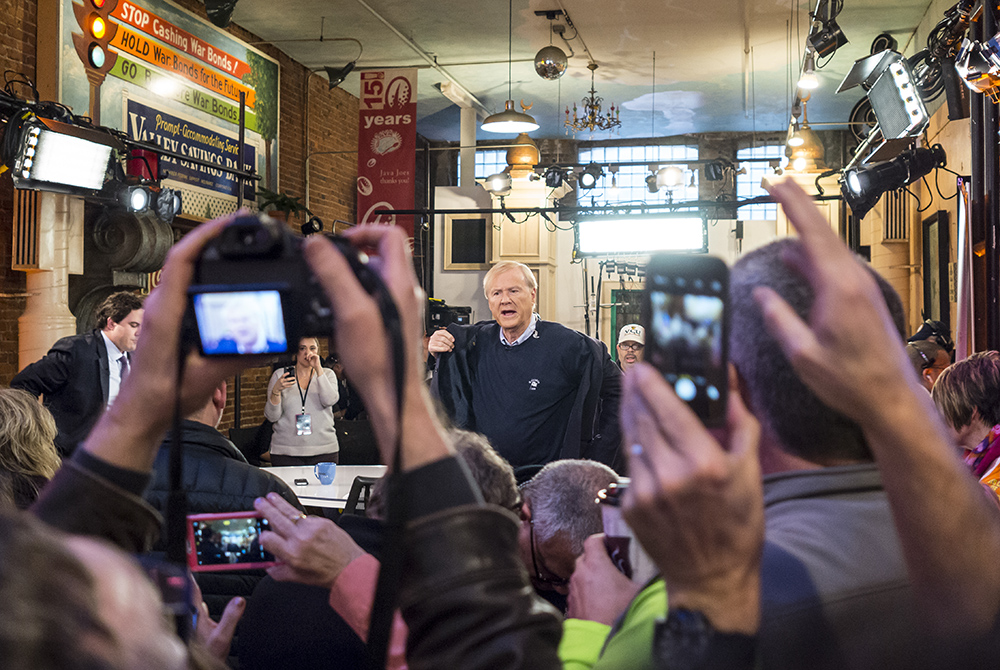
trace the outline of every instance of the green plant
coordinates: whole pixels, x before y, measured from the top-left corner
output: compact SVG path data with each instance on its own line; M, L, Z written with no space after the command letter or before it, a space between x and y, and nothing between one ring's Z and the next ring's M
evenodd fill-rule
M300 212L305 212L312 216L312 212L300 202L300 198L283 193L274 192L264 188L260 188L257 192L257 200L259 211L280 211L285 213L286 219L291 219L293 215L297 214Z

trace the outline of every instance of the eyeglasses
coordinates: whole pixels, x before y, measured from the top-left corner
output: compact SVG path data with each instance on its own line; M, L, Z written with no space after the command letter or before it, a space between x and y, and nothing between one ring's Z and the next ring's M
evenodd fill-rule
M932 369L941 370L945 369L948 365L943 366L935 365L934 361L928 358L927 355L912 343L907 343L907 346L913 348L919 355L925 364L922 368L922 370Z
M540 566L546 570L550 575L554 574L551 570L546 567L540 556L537 554L534 537L534 521L532 518L529 522L530 549L535 576L536 581L554 587L563 587L569 584L569 579L554 577L547 577L543 576L539 568Z
M645 346L641 343L631 341L629 342L619 343L618 346L625 350L638 351L643 349Z

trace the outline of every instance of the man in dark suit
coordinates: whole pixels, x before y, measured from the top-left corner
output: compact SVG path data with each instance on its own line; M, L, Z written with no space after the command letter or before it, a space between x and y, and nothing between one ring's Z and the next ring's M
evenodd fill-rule
M128 354L135 350L143 315L142 299L130 292L123 291L109 295L98 309L96 329L88 333L63 338L56 342L42 359L27 366L11 380L10 387L23 389L36 396L44 396L44 403L54 416L58 430L55 443L63 457L69 456L80 442L84 440L105 408L114 402L122 381L128 374L129 363Z

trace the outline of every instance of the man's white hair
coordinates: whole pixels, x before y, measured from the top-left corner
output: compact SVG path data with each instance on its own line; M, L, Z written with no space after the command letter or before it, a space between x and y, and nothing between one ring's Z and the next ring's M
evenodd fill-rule
M521 272L527 286L531 289L537 289L537 283L531 269L526 265L522 263L514 261L500 261L491 268L484 277L483 284L484 295L489 299L489 287L497 275L512 269L517 269Z

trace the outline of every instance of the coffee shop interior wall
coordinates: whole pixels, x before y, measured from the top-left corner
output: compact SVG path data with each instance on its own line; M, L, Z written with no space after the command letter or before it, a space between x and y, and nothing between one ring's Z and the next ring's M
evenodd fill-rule
M280 118L278 160L279 183L276 190L299 198L304 204L306 191L306 156L318 152L336 152L313 156L309 172L310 210L324 221L326 231L333 231L335 220L354 222L358 123L358 99L339 88L329 91L327 81L272 46L261 43L258 48L277 59L280 66ZM25 309L25 274L11 269L13 205L13 187L9 176L0 176L0 275L2 282L0 293L0 383L6 384L18 370L18 318ZM0 0L0 6L5 16L5 39L0 47L0 67L35 78L38 0ZM243 399L241 425L250 426L262 421L267 384L271 370L270 366L245 371L241 378ZM228 404L220 428L231 427L233 418L232 400L234 384L230 379ZM228 31L245 42L260 42L259 38L233 24ZM180 5L205 19L204 4L193 0L181 0ZM304 220L301 214L288 223L296 232Z

